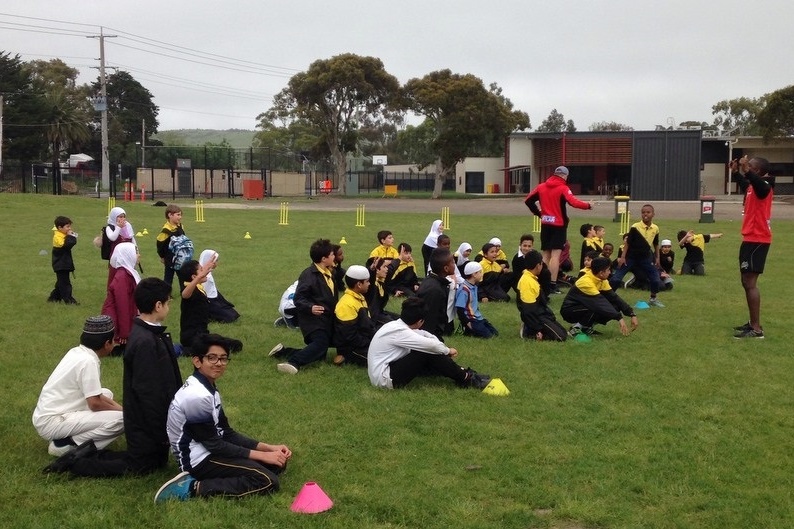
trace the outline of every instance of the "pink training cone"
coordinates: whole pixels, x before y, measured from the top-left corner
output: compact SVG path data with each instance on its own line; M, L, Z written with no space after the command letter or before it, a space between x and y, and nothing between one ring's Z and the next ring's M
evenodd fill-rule
M298 493L290 508L294 512L312 514L323 512L328 510L333 506L333 502L325 493L317 483L313 482L307 482Z

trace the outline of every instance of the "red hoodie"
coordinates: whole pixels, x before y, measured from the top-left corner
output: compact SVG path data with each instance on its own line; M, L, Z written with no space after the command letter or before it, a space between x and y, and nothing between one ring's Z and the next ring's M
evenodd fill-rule
M591 209L591 204L577 199L570 190L565 179L553 174L548 180L540 184L526 196L525 203L532 213L540 217L542 224L563 227L567 227L569 220L567 213L566 202L577 209Z

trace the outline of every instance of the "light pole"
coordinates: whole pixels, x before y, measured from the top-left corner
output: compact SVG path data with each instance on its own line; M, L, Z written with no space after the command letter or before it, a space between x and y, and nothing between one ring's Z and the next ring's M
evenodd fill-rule
M137 147L138 146L142 144L139 142L135 142L136 148L136 152L135 150L136 156L136 171L137 173L137 169L140 167L139 162L139 153Z

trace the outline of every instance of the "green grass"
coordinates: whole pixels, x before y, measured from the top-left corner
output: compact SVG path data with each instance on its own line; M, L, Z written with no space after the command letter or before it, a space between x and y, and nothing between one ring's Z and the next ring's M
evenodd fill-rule
M41 386L64 352L77 343L83 318L99 312L104 296L107 267L90 241L104 223L108 202L89 198L0 194L0 231L3 235L4 302L0 306L0 358L5 376L4 405L0 411L0 446L4 470L0 478L0 526L9 528L184 527L551 528L790 528L794 522L791 470L794 466L794 366L790 342L792 288L789 257L794 254L794 222L775 221L775 241L761 283L766 340L747 343L732 339L731 327L746 321L746 308L737 273L738 223L697 224L696 219L656 219L666 238L685 227L726 233L706 247L707 277L677 277L674 291L660 295L668 308L640 311L640 329L623 338L613 322L592 344L523 342L517 337L518 313L513 303L484 305L482 311L503 333L491 342L455 336L447 341L460 350L460 363L501 378L512 393L504 399L454 387L445 380L422 379L401 392L372 389L361 368L320 365L290 377L279 374L265 353L279 340L293 346L302 342L298 332L272 328L281 292L308 263L308 247L315 238L346 239L347 266L365 261L379 229L390 229L419 249L434 215L368 212L366 228L355 228L355 208L348 212L292 211L289 226L278 226L278 210L205 209L206 223L195 224L192 202L185 202L185 227L199 251L207 246L220 252L217 284L243 315L237 323L212 328L245 341L245 351L235 357L220 385L233 426L253 436L289 445L295 454L277 495L234 501L219 499L153 506L152 497L158 486L176 472L176 467L142 478L92 480L43 475L40 471L51 459L29 420ZM69 215L81 235L76 250L75 307L45 303L55 279L50 266L51 220L58 214ZM476 247L497 234L509 254L531 222L527 216L488 218L460 215L452 219L453 246L466 239ZM123 204L136 230L148 229L150 235L139 238L146 275L162 275L153 240L163 223L163 209L140 203ZM293 514L288 507L304 482L316 481L336 503L332 511L314 516ZM103 382L121 397L122 362L114 358L103 360ZM617 243L617 225L600 218L607 227L607 240ZM175 333L180 319L177 302L167 323ZM648 293L620 291L632 305ZM191 372L187 359L181 359L183 377Z

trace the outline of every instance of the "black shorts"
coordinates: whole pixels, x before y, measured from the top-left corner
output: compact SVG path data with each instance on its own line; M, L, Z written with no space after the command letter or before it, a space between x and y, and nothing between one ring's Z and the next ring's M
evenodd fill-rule
M561 250L564 248L567 237L567 231L565 227L561 226L545 225L541 225L540 238L542 251L553 250Z
M760 243L742 242L740 248L739 257L740 273L749 273L762 274L764 270L766 260L770 244L766 243Z

